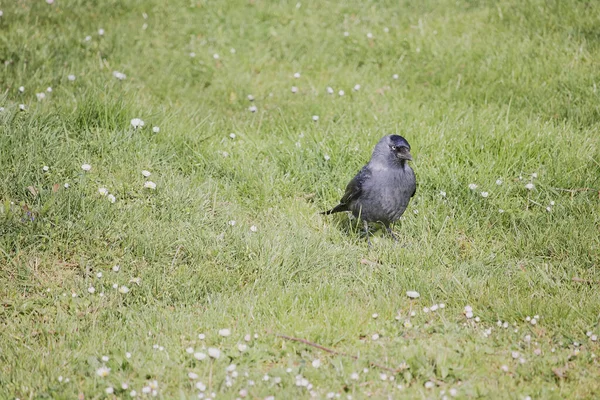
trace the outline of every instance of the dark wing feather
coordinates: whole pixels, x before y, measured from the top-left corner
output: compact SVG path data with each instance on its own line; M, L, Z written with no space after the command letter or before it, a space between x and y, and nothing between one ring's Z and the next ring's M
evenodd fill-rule
M350 203L360 197L362 190L363 183L371 176L371 172L368 166L364 166L354 178L349 182L347 186L344 194L339 204L330 210L321 213L327 215L343 211L349 211L348 207Z

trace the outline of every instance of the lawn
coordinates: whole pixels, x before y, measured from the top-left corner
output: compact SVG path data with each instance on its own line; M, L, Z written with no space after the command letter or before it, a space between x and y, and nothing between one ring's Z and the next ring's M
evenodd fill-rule
M200 398L301 399L476 398L547 399L600 397L600 96L600 5L597 1L525 0L329 1L91 0L17 0L0 2L0 291L0 399ZM403 218L393 226L399 242L377 231L369 247L357 224L346 215L320 216L339 201L347 183L369 158L376 141L389 132L404 136L411 143L418 188ZM417 291L421 296L412 300L406 291Z

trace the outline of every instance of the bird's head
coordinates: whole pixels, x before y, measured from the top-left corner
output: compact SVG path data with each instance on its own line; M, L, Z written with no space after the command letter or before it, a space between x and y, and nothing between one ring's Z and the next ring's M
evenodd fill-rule
M398 135L387 135L381 139L375 147L373 154L373 159L377 159L381 161L385 160L392 163L398 163L402 164L407 161L412 161L412 156L410 152L410 146L406 139Z

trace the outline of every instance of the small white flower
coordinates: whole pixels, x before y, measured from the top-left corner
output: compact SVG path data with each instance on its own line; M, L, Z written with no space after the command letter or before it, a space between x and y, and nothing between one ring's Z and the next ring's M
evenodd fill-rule
M431 310L427 307L424 307L423 310L424 313L429 313L430 311Z
M475 317L475 322L480 322L480 317Z
M202 392L204 392L206 389L206 385L201 382L197 382L195 386L196 388Z
M98 31L98 35L103 36L105 34L105 30L101 28L99 28Z
M236 222L235 220L231 220L227 222L229 223L228 224L231 226L235 226Z
M219 349L210 347L209 349L208 347L208 355L212 358L217 359L220 357L221 353Z
M130 290L129 288L125 286L121 286L119 289L119 292L123 294L127 294Z
M538 177L538 174L535 172L531 175L533 179L534 177L534 179Z
M502 365L501 368L502 371L505 372L509 372L509 367L506 365Z
M156 126L155 125L152 129L153 133L159 133L160 131L160 127Z
M21 111L25 111L26 109L26 108L25 104L19 104L19 108Z
M25 89L25 87L23 86L21 86L18 88L19 92L24 93Z
M438 309L439 305L437 304L435 304L431 306L430 309L433 313L434 312Z
M504 210L503 209L499 209L498 212L500 213L504 213Z
M449 393L452 397L456 397L458 394L458 390L456 388L452 388L449 391Z
M293 93L297 93L298 89L297 87L293 86L291 88L291 92Z
M105 366L101 366L103 367L98 368L96 372L97 375L101 377L105 377L109 375L111 369Z
M250 228L251 231L253 232L257 232L258 228L254 225L253 224Z
M58 379L59 382L62 382L63 380L63 376L59 376Z
M487 198L489 195L489 193L487 192L481 192L481 196L484 198Z
M89 36L86 36L84 40L87 41L91 41L92 37L88 35Z
M129 359L131 358L131 354L130 352L126 352L125 355L126 358Z
M342 90L341 89L338 93L339 96L344 96L345 94L346 93Z
M330 87L327 87L327 92L328 94L332 94L334 93L334 89Z
M67 77L69 81L75 81L76 77L77 76L70 74L72 75L68 75L68 77Z
M472 183L468 185L468 187L470 190L474 190L477 189L477 185L473 183Z
M257 111L257 107L253 105L249 107L248 110L253 113L255 113Z
M535 325L537 324L537 320L538 319L534 318L532 319L531 319L530 323L532 324L530 325Z
M555 201L550 201L550 206L554 206L555 205Z
M384 27L384 29L383 29L385 33L388 33L389 32L389 28L388 27Z
M530 316L526 316L526 319L524 319L528 322L531 321L531 317Z
M52 91L52 87L49 87L45 90L49 93L53 92Z
M330 156L326 154L324 156L324 160L327 161L329 161L330 160Z
M300 78L301 74L299 72L296 72L296 74L295 72L293 76L295 76L293 77L297 79Z
M107 362L109 361L109 357L107 356L102 356L101 359L103 362Z
M529 183L525 185L525 188L529 190L533 190L535 188L534 184L530 183Z
M372 39L373 38L373 34L370 32L368 33L367 34L367 38Z
M95 293L95 288L93 287L89 287L87 290L88 292L92 294Z
M156 189L156 184L154 182L150 181L146 181L144 184L144 188L146 188L154 190Z
M372 340L376 341L377 340L380 338L379 334L376 333L372 335Z
M552 210L552 209L549 205L547 208L546 206L546 211L549 212L553 211Z
M142 393L146 394L150 393L152 389L148 386L144 386L142 389Z
M203 340L206 338L205 334L201 333L198 335L198 339Z
M349 35L349 32L347 31L346 31L342 34L346 37L350 36Z
M219 335L225 337L227 337L231 335L231 333L230 329L226 329L220 329L218 332Z
M411 298L415 299L420 297L420 294L416 291L407 291L406 294L409 298Z
M594 334L590 336L590 340L594 342L596 342L598 340L598 336Z
M197 374L193 372L190 372L189 371L188 376L190 379L195 380L199 378L198 374Z
M45 99L46 95L44 92L39 92L41 93L36 93L37 100L40 101L44 99Z
M253 337L249 334L247 334L244 336L244 340L247 342L249 342L252 338Z
M251 94L250 93L247 97L250 102L251 100L251 102L255 100L254 96Z
M69 183L65 183L64 186L65 189L68 189L70 187Z
M142 170L141 173L144 177L148 177L151 176L151 172L146 170Z
M319 116L317 115L313 115L312 118L313 121L317 122L319 120Z
M444 309L445 307L445 303L440 303L439 306L440 309Z
M359 378L359 374L355 372L351 374L350 378L353 380L358 380Z
M77 293L72 293L72 298L76 298L78 296Z
M145 122L139 118L133 118L130 122L131 126L136 129L145 125Z
M112 267L112 271L114 272L118 272L120 270L120 266L119 265L115 265Z
M519 358L520 357L520 353L516 351L513 351L511 354L512 358L515 359Z
M379 315L377 313L373 313L375 314L372 314L372 318L375 319L377 319Z
M191 354L195 353L194 352L194 348L193 347L190 347L186 348L186 353Z
M191 53L190 51L189 56L192 58L196 57L196 53L192 52Z
M442 197L446 197L446 192L444 191L440 191L440 196Z
M81 167L82 170L87 172L91 170L92 166L89 164L82 164Z
M467 319L469 319L473 318L473 312L469 311L465 312L465 315Z
M207 355L204 353L200 352L196 352L195 354L194 352L194 358L201 361L202 360L206 359Z
M416 216L419 212L419 210L418 209L414 209L413 212Z
M47 172L49 171L49 167L47 166L43 166L42 170L44 171L42 172Z
M108 189L107 189L103 187L102 187L98 189L98 192L103 196L109 195L107 194L109 193Z
M109 394L113 394L114 392L114 388L112 387L107 387L105 390L106 393Z
M311 363L314 368L319 368L321 365L321 361L318 359L316 359L311 362L313 363Z
M382 381L386 381L388 378L387 374L383 373L380 373L380 378Z
M356 84L353 88L354 91L359 91L361 87L361 86L360 84Z
M392 76L394 80L395 80L399 79L399 75L397 74L395 74Z
M424 384L424 387L427 389L433 389L435 386L434 382L428 381Z
M220 58L219 54L215 53L214 55L213 53L213 57L216 61L217 60Z
M267 374L265 374L262 379L264 382L265 380L265 382L270 380L270 376Z
M241 343L237 345L238 351L243 352L247 351L248 347L246 344Z

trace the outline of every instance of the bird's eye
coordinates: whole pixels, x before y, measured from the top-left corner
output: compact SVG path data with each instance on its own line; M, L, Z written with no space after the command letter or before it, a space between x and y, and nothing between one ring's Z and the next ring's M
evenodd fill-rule
M395 151L397 150L397 147L394 145L392 145L391 148L394 152Z

